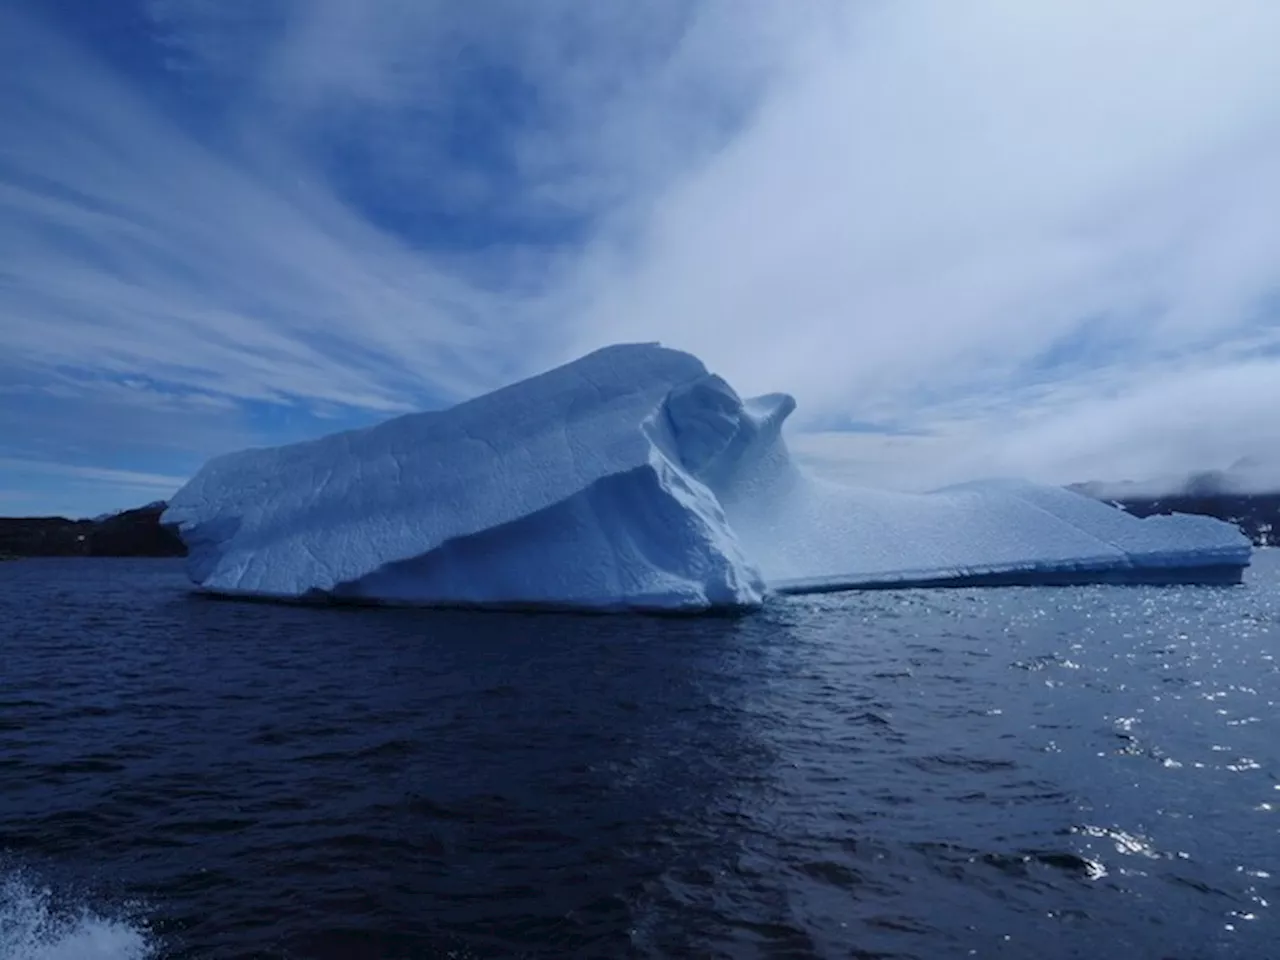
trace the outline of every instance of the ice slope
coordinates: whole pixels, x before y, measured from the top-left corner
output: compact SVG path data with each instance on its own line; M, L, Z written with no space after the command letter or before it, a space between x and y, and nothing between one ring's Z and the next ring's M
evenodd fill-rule
M163 522L176 524L190 549L189 572L201 587L217 593L421 604L543 605L601 609L703 609L756 606L768 589L789 592L857 587L975 583L1232 580L1249 561L1250 545L1233 526L1203 517L1136 518L1077 493L1015 481L986 481L922 495L847 488L808 476L791 459L780 431L795 402L786 394L744 400L693 357L655 345L621 345L596 352L567 365L442 412L407 415L375 427L281 448L247 451L212 460L171 502Z

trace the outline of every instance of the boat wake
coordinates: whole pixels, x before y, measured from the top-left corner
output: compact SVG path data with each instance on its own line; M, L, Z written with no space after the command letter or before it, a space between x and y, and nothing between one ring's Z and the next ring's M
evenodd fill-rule
M7 960L153 960L158 954L155 941L146 924L134 918L105 916L82 902L63 903L50 888L39 884L21 871L6 870L0 877L0 958Z

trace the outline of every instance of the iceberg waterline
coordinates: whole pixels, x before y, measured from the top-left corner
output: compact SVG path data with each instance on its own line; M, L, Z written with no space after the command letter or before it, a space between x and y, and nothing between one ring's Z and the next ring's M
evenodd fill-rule
M1017 481L986 481L926 494L899 494L845 487L806 475L790 457L781 428L796 404L786 393L745 400L696 358L655 344L617 345L446 410L406 415L376 426L278 448L249 450L212 459L171 501L162 521L176 525L189 550L188 569L193 582L212 593L287 599L309 598L408 604L549 606L606 610L754 608L772 588L786 592L908 584L984 582L1000 576L1011 582L1236 580L1250 559L1250 542L1232 525L1201 517L1136 518L1074 492Z

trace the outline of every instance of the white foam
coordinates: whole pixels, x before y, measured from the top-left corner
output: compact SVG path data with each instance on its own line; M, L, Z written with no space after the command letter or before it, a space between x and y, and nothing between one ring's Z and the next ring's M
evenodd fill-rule
M131 920L107 918L83 905L68 909L58 908L49 889L35 884L21 873L11 872L0 878L0 960L147 960L157 955L154 940L144 925Z

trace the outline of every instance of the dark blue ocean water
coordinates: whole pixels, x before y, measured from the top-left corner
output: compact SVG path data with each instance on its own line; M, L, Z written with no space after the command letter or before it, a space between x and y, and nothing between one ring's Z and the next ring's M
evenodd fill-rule
M452 957L1280 957L1275 903L1280 889L1280 555L1264 552L1241 588L1079 588L881 593L786 599L746 618L693 620L290 608L206 600L187 594L180 565L168 561L78 560L0 563L0 956L5 960L156 957L387 958Z

